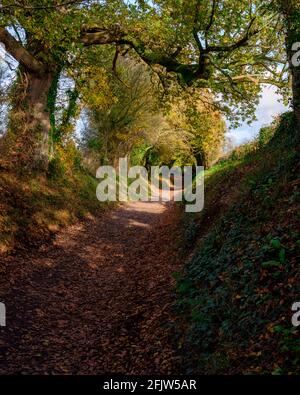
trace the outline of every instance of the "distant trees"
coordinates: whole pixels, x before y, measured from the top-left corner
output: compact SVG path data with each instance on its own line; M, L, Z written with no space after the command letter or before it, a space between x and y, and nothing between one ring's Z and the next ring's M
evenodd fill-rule
M206 168L211 166L219 157L221 154L225 137L226 125L223 117L220 113L214 106L214 100L212 95L207 91L199 91L201 92L196 91L188 97L185 103L185 116L189 125L189 130L192 136L190 142L192 148L192 152L198 165L202 165Z
M107 104L97 107L97 102L96 97L93 102L89 102L87 106L88 110L87 114L88 120L87 126L83 132L83 142L86 152L90 157L95 155L100 163L112 163L115 159L129 154L133 146L144 139L149 129L154 129L159 127L157 94L155 84L151 82L151 76L144 65L133 62L129 59L123 59L118 65L118 69L117 74L112 73L109 79L109 84L111 99Z
M109 81L112 100L101 108L94 104L98 102L96 98L87 105L88 110L86 116L88 121L83 132L83 147L86 159L94 168L104 163L113 163L121 157L134 155L136 164L150 165L159 164L173 165L196 164L208 166L218 157L224 140L225 124L220 113L213 106L213 96L201 89L190 89L184 90L174 87L175 92L162 98L163 93L158 87L157 76L144 65L138 63L130 58L121 59L118 65L118 75L111 74Z

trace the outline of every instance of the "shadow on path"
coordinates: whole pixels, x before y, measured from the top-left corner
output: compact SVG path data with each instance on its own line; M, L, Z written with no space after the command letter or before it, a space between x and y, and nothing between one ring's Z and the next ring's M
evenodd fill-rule
M176 205L172 203L134 202L120 207L96 219L76 224L57 236L54 243L23 255L10 257L7 283L1 291L1 300L5 302L7 310L7 326L0 329L1 373L81 374L121 373L136 374L175 373L176 358L170 342L170 325L173 319L170 313L170 306L174 298L172 272L179 270L180 266L177 243L180 232Z

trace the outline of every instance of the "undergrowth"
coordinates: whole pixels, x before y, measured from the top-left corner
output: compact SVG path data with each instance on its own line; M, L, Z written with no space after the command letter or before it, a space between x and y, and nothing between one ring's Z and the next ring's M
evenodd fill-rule
M74 222L80 218L92 216L98 210L105 208L105 204L98 201L96 197L97 180L86 170L81 166L77 157L72 166L64 166L64 162L56 158L50 162L48 173L43 175L31 173L6 171L0 172L0 190L1 194L0 207L0 255L8 252L17 247L28 248L33 245L43 243L63 227ZM65 168L71 168L71 171L66 171Z
M300 254L300 224L299 207L300 199L299 138L295 132L293 114L285 113L277 125L273 125L274 137L264 131L261 139L236 151L206 173L205 208L200 214L185 218L186 237L184 250L192 256L178 282L178 298L176 309L180 317L180 326L178 343L185 372L211 374L299 374L300 352L300 332L291 323L292 312L291 307L294 302L300 300L300 272L298 267Z

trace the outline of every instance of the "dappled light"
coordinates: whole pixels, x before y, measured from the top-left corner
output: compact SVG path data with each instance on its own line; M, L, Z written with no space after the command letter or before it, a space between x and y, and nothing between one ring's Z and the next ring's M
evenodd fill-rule
M202 391L199 380L185 380L186 376L208 375L215 384L215 375L299 375L300 279L299 270L300 248L300 156L300 0L129 0L0 0L0 375L99 375L99 390L131 391L146 390L145 382L111 379L102 385L102 377L119 375L138 376L171 375L171 380L154 380L148 390L188 389ZM89 391L89 381L81 389Z

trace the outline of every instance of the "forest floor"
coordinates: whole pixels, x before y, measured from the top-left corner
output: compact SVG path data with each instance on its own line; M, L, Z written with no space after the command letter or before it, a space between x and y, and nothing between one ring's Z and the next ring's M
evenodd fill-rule
M0 327L0 374L91 374L116 373L139 374L166 374L177 372L177 357L171 342L174 319L170 310L175 296L174 290L175 282L171 274L180 269L182 264L178 250L180 234L178 208L174 203L134 202L104 213L96 218L77 223L57 235L53 242L32 250L20 250L5 258L5 274L1 280L1 301L5 302L7 313L7 327Z

